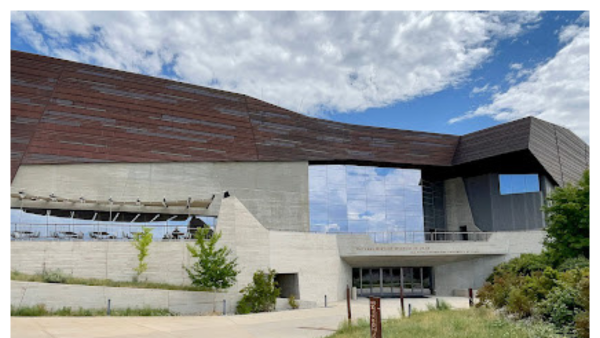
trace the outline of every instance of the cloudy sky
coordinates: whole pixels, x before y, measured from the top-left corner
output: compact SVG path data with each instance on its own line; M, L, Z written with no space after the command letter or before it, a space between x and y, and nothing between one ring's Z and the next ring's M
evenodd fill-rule
M587 12L397 12L14 12L11 16L11 47L15 49L244 93L301 113L343 122L456 134L461 134L531 115L568 127L585 140L589 141L589 16Z

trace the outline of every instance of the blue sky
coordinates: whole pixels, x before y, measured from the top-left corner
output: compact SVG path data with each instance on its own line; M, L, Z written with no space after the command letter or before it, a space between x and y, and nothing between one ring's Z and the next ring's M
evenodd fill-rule
M462 134L527 116L536 116L569 128L585 140L589 139L589 14L582 12L564 12L212 12L11 12L11 48L15 49L187 82L247 94L301 113L348 123L456 134Z

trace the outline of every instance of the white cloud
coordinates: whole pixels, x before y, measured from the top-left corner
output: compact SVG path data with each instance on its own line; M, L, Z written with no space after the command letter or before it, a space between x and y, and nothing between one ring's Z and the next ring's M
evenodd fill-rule
M519 70L523 68L523 64L519 63L512 63L514 64L510 64L509 68L513 70Z
M480 116L489 116L499 121L509 121L528 116L534 116L567 127L583 139L589 141L589 52L590 36L588 27L578 27L568 26L561 31L559 35L560 41L566 44L551 60L532 69L528 78L510 88L505 92L494 95L491 103L480 107L461 116L451 119L449 123L455 123L463 120Z
M499 90L499 86L498 85L494 85L492 86L488 83L481 87L474 87L471 92L470 95L471 96L483 93L485 93L489 92L494 93L498 91Z
M497 39L513 37L541 18L534 12L324 12L106 12L15 12L12 17L13 27L18 35L41 53L88 63L164 77L163 68L168 65L177 78L183 81L244 93L303 113L316 114L328 111L345 112L384 106L437 92L460 82L492 55Z

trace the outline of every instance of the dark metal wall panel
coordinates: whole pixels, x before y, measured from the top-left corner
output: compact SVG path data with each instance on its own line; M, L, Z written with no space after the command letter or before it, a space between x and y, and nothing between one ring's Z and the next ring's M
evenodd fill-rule
M332 161L347 161L380 162L400 164L448 166L451 161L458 137L457 136L351 125L308 117L252 98L248 98L248 110L255 134L258 153L261 160L303 159L311 161L327 160Z
M567 183L574 183L579 180L585 169L589 167L589 146L569 130L542 120L536 119L532 119L531 131L530 150L537 159L551 176L553 180L562 186Z
M485 129L469 134L461 136L453 161L453 165L458 165L522 150L527 149L529 141L531 119L522 119L516 121Z
M486 175L464 178L464 183L475 224L481 231L494 231L493 213L492 206L492 199L490 191L489 180L488 175Z
M514 231L540 229L544 227L544 223L543 214L541 210L543 203L543 192L517 194L501 195L499 189L499 179L498 174L489 174L480 176L465 178L465 183L475 222L478 227L484 231Z

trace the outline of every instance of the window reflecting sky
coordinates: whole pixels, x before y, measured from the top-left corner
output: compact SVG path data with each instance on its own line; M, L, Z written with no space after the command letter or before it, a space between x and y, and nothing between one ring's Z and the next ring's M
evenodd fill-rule
M337 165L317 165L309 167L309 187L311 231L328 232L422 232L424 228L423 221L422 189L419 184L421 177L421 170L411 169L400 169Z
M36 232L40 231L41 237L49 237L52 232L59 231L67 231L82 232L87 236L83 239L89 240L88 233L92 231L104 231L121 237L124 232L141 231L142 226L153 228L153 236L155 240L161 239L164 234L173 232L177 227L180 231L186 232L189 221L189 217L186 221L163 221L139 223L82 220L51 216L46 216L26 213L18 209L11 209L11 232L17 230L24 230ZM215 229L216 217L209 217L197 216L212 228Z
M511 194L525 193L532 192L536 192L540 191L540 187L539 176L536 174L521 174L509 175L501 174L499 176L500 188L500 192L502 195Z

